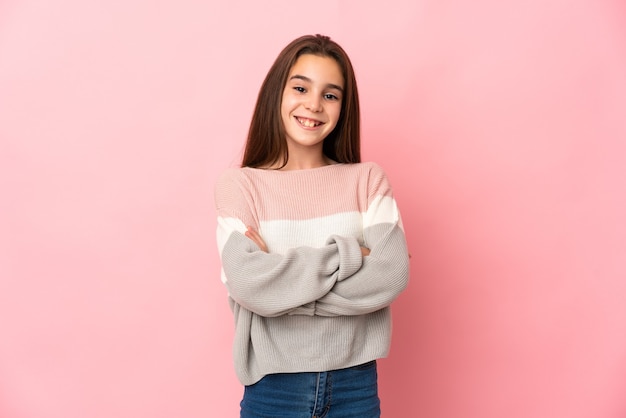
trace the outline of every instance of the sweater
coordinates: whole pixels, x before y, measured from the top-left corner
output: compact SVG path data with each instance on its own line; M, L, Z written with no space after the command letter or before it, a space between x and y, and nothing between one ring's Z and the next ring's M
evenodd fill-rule
M409 274L408 252L400 215L388 180L383 170L373 163L331 165L310 169L284 171L244 167L228 169L221 174L215 186L215 198L217 214L217 242L222 265L221 278L228 292L229 304L234 316L235 328L233 355L236 374L242 385L251 385L270 373L315 372L334 370L349 367L387 356L391 339L391 318L390 305L408 284ZM244 235L248 225L258 230L267 245L267 253ZM360 246L370 248L370 254L363 257Z

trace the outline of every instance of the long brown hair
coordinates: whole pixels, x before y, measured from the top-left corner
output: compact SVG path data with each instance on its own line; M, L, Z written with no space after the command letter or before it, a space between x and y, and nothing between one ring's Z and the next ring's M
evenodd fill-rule
M341 163L360 163L360 113L357 86L353 68L348 56L344 50L327 36L317 34L303 36L294 40L282 50L270 69L260 89L251 122L242 162L242 167L266 167L279 163L285 166L289 156L280 111L282 96L289 72L299 57L304 54L310 54L333 58L340 66L345 84L340 117L334 130L324 139L323 152L329 158Z

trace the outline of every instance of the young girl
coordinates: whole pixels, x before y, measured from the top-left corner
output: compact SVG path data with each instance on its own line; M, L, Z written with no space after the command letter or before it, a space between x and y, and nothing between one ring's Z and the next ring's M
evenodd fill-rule
M337 418L371 418L380 416L380 404L377 391L376 359L386 356L390 347L391 327L390 304L407 285L409 272L408 253L399 213L388 181L382 169L373 163L360 163L359 103L356 82L351 62L342 48L326 36L316 35L297 38L281 52L271 68L260 90L249 132L241 168L226 170L218 180L215 191L218 220L217 238L222 264L222 280L226 287L235 321L234 359L237 376L245 387L240 417Z

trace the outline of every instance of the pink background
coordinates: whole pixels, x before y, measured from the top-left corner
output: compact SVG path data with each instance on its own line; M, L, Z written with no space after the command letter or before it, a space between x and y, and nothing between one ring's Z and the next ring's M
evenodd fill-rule
M258 88L277 52L297 35L322 32L339 41L353 58L362 97L365 160L376 160L388 171L403 213L412 259L412 284L394 305L394 339L390 358L379 362L384 417L473 418L616 418L626 416L626 6L619 0L447 1L320 1L315 3L171 1L4 0L0 10L0 418L105 418L237 417L241 388L234 375L231 359L232 320L221 282L214 235L213 184L220 170L238 163Z

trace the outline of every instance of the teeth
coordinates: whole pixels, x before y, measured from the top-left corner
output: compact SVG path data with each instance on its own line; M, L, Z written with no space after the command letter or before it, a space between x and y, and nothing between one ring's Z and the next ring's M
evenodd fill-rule
M315 122L311 120L307 119L302 119L298 118L298 120L303 126L311 128L311 127L315 127L321 124L320 122Z

